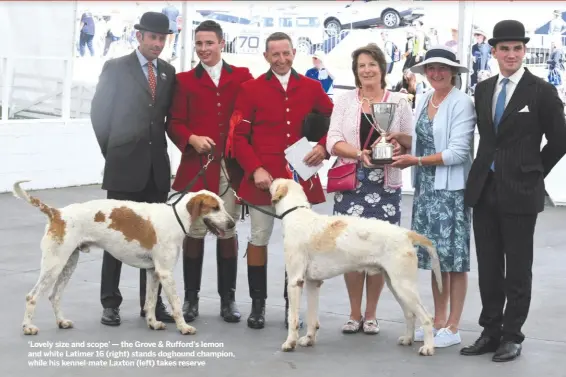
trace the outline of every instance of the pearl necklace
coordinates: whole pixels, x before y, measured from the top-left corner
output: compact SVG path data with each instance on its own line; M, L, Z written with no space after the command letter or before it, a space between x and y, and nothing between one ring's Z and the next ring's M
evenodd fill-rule
M431 97L430 102L433 107L433 108L438 109L441 104L445 99L455 88L456 87L453 87L448 94L446 94L442 100L436 106L433 100L434 96L434 93Z

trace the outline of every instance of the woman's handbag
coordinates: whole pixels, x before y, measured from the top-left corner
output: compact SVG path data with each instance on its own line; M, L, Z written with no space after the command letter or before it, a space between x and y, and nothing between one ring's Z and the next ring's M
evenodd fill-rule
M330 193L340 191L350 191L355 189L358 185L357 170L361 162L357 162L353 163L350 163L329 169L327 176L327 193ZM375 128L371 127L363 148L364 151L366 149L374 129Z

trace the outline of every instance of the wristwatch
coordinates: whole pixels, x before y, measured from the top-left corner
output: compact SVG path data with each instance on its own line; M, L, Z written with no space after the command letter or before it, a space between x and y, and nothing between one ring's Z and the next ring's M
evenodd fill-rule
M362 152L363 151L358 151L356 154L356 158L357 160L361 160Z
M418 157L418 166L422 166L422 157Z

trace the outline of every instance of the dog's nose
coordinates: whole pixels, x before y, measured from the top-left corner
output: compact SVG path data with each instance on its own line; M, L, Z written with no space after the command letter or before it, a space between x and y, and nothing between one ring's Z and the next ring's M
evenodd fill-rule
M229 220L227 224L227 228L230 229L236 228L235 227L236 225L234 221L233 220Z

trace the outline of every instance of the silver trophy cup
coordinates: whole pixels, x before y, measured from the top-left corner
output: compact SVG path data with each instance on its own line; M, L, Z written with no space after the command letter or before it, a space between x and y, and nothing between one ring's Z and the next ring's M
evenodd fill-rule
M391 164L393 160L394 145L386 141L385 137L389 130L393 122L396 109L399 104L393 103L376 103L371 105L372 112L374 123L374 128L381 134L381 140L372 147L371 159L371 163L375 165L384 165Z

